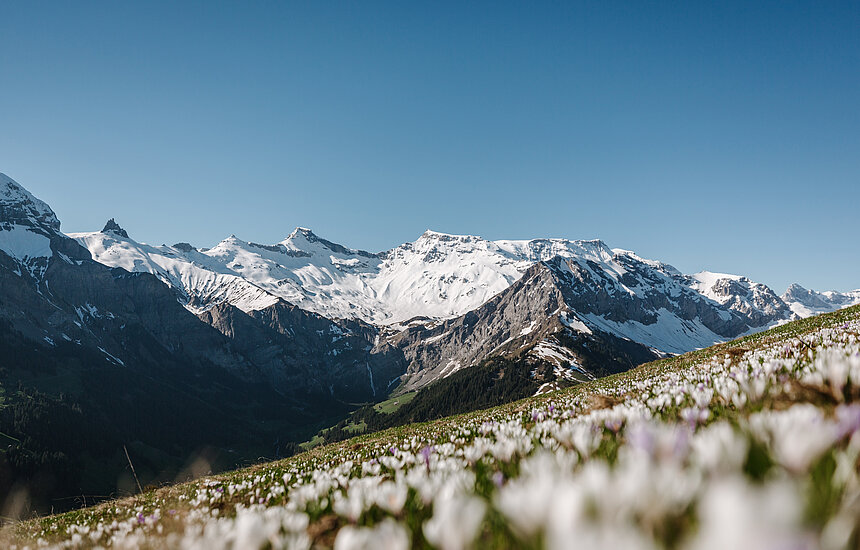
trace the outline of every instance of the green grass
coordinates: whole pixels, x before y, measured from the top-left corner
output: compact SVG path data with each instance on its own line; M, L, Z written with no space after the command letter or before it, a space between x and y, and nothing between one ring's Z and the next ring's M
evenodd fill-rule
M325 442L324 438L317 434L311 439L298 445L302 450L306 451L319 446Z
M367 427L365 422L358 423L350 422L344 428L345 431L352 433L363 433Z
M385 414L390 414L395 412L402 406L412 401L418 392L416 391L412 391L376 404L374 408L377 412Z

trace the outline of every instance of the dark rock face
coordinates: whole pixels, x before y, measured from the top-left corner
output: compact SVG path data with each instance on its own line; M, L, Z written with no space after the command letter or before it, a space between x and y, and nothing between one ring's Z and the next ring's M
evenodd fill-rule
M229 338L235 348L251 361L263 379L284 394L312 395L323 398L351 402L371 401L382 397L388 393L388 383L393 379L399 379L404 367L402 356L393 350L370 353L379 330L365 323L349 320L333 321L284 302L279 302L262 310L246 313L224 302L200 314L200 318Z
M355 250L349 249L341 245L325 239L318 236L309 229L305 228L296 228L291 237L301 236L310 243L319 243L333 252L344 254L354 254L368 258L374 259L379 258L379 254L376 254L361 250Z
M116 222L114 218L110 218L106 223L102 231L106 233L109 232L121 237L128 239L129 237L128 233Z
M175 243L172 247L187 253L197 249L196 248L190 244L186 242L182 242L178 243Z

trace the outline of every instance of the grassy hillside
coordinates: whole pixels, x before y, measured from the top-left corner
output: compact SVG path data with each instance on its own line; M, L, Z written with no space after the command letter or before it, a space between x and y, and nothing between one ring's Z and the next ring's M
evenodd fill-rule
M490 409L395 428L320 447L287 459L161 489L81 510L7 526L0 535L5 546L45 544L69 547L306 548L457 548L480 547L567 548L573 541L585 548L857 548L860 511L860 307L853 307L678 357L645 364L625 373Z

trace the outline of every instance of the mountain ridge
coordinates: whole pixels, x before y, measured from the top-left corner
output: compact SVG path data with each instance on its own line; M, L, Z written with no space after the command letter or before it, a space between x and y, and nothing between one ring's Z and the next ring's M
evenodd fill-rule
M246 311L267 307L278 298L331 318L358 318L376 325L397 325L416 317L435 319L452 318L474 309L515 282L532 263L554 257L585 257L604 265L616 257L626 257L664 271L682 275L674 267L658 261L648 260L624 249L611 249L601 240L540 239L516 241L489 241L473 235L453 235L427 230L416 240L376 254L346 247L321 238L307 228L298 228L274 246L248 242L231 235L208 250L191 247L154 247L129 239L124 245L115 242L104 232L70 234L89 249L97 260L112 266L153 272L174 271L174 277L159 277L188 296L187 305L198 312L223 299ZM780 297L765 285L737 275L701 272L689 276L689 286L707 297L755 317L759 326L777 313L786 321L803 309L791 307L789 292ZM860 294L831 292L833 306L860 300ZM195 277L180 274L189 271L199 271ZM201 280L200 269L211 273ZM142 259L141 264L129 263L129 259ZM224 291L212 294L213 287ZM230 283L220 280L229 275Z

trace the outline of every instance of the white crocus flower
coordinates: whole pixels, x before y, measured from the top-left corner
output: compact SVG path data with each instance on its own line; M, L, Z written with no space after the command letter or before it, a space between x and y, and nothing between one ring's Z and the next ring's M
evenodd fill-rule
M410 546L410 538L407 530L391 518L387 518L373 527L365 527L345 526L338 533L334 545L334 550L407 550Z
M476 497L461 494L445 493L435 500L433 504L433 517L424 524L423 531L426 539L432 544L442 550L462 550L469 547L477 535L484 517L486 506L482 500Z
M740 476L717 481L708 488L699 506L699 529L688 543L687 550L779 550L786 549L799 550L815 548L814 539L800 527L802 515L802 495L797 487L783 483L773 483L760 487L752 486Z
M768 445L777 461L789 470L798 473L803 471L835 442L839 435L837 426L824 418L821 410L810 404L797 404L785 411L764 411L750 417L749 424L754 434Z

